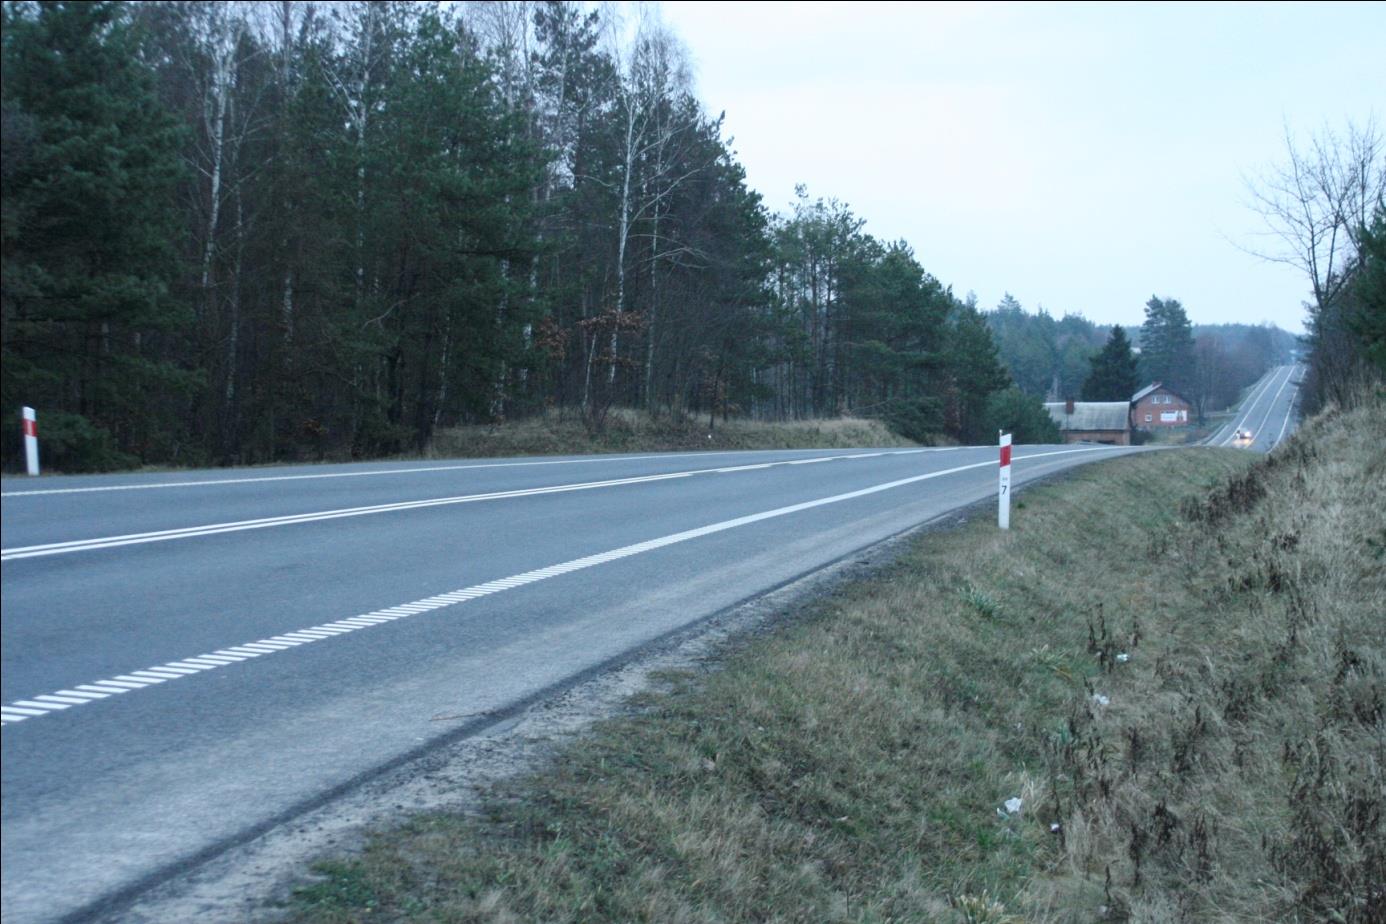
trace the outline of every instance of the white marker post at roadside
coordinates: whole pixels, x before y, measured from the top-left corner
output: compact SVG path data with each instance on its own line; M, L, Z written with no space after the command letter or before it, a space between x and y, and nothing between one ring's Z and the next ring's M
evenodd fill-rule
M36 418L35 409L25 406L22 410L22 420L28 476L39 476L39 463Z
M998 522L999 528L1005 530L1009 529L1009 504L1011 477L1011 458L1012 434L1001 432L1000 438L999 492L998 503Z

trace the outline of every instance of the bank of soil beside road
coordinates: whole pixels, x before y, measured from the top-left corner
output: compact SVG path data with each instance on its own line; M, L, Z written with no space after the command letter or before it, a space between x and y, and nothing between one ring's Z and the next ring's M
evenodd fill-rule
M291 908L295 921L1074 920L1381 920L1386 869L1383 805L1386 575L1385 472L1376 448L1386 439L1386 409L1379 398L1359 409L1315 420L1267 460L1215 448L1156 453L1102 463L1022 494L1008 534L979 517L960 530L926 534L883 573L840 589L773 633L746 641L712 669L682 670L556 758L544 771L491 789L476 812L423 812L375 835L363 850L321 862Z
M768 422L738 419L709 421L706 416L680 418L652 417L642 412L617 409L610 412L600 429L588 428L577 413L562 415L553 412L529 419L493 425L474 425L438 431L430 446L430 456L503 457L523 455L563 455L591 453L708 450L735 451L820 448L907 447L918 445L895 434L880 421L847 417L779 422Z

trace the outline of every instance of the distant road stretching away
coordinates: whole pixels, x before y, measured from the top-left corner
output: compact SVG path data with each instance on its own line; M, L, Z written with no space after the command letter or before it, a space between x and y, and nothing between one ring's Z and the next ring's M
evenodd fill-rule
M987 448L704 453L294 467L166 474L4 480L3 492L3 672L0 676L3 805L3 914L6 924L97 918L137 892L287 819L455 731L460 725L550 691L669 633L902 531L995 494L997 449ZM1014 454L1017 485L1065 468L1141 449L1085 446L1022 446ZM1258 448L1288 429L1289 373L1277 369L1257 386Z
M1295 412L1299 386L1305 371L1303 365L1293 364L1274 368L1259 380L1248 392L1236 414L1209 437L1208 445L1225 446L1239 445L1236 436L1238 430L1246 429L1252 432L1251 448L1267 453L1292 433L1295 426Z

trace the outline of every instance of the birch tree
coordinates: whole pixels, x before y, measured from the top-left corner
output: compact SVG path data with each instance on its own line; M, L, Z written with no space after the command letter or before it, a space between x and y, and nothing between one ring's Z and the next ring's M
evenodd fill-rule
M374 0L352 0L333 8L333 16L340 31L342 45L338 54L324 60L324 75L332 89L355 147L355 239L356 257L354 276L359 300L364 297L366 287L365 268L365 241L367 217L367 178L369 158L368 144L373 120L383 101L383 88L388 77L389 55L394 21L406 11L396 2L378 2Z
M676 132L688 124L686 120L674 121L675 100L688 94L690 81L685 53L673 35L652 15L648 7L641 6L629 41L623 40L621 19L613 15L608 22L608 46L618 77L616 114L619 143L614 311L618 316L628 311L628 274L634 229L638 222L652 217L655 231L652 240L658 242L658 211L664 198L688 176L670 177L669 145ZM613 387L617 369L619 324L611 327L607 381L608 387Z

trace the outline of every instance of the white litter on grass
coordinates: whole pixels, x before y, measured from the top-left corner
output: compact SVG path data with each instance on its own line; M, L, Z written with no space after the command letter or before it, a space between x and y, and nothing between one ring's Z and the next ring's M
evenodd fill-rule
M1130 655L1127 653L1120 653L1116 655L1116 661L1119 663L1127 663L1130 659Z
M1058 823L1051 823L1050 828L1050 833L1059 833L1061 830L1061 825Z
M1105 695L1097 693L1094 693L1092 698L1095 703L1100 706L1107 706L1110 702L1109 698Z
M1022 807L1023 801L1020 797L1014 797L1009 799L1004 803L1004 807L1007 814L1014 814L1020 812Z

